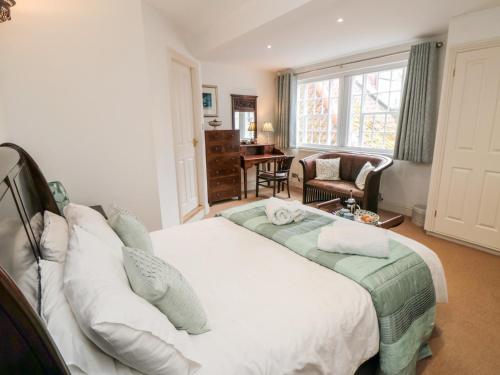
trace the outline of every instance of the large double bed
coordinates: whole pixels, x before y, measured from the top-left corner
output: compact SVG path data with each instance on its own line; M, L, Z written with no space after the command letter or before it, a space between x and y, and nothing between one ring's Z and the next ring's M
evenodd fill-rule
M206 311L211 331L198 335L182 334L189 343L192 355L198 364L196 374L354 374L360 366L379 352L380 328L372 297L365 288L347 277L311 261L291 251L286 247L223 217L218 217L151 233L155 254L179 269L193 287ZM64 358L37 308L43 300L43 290L38 282L37 299L35 306L21 286L29 270L37 270L36 278L40 281L40 269L29 265L39 263L42 257L39 247L40 225L35 224L33 218L47 210L60 215L44 177L31 157L16 145L3 145L0 149L1 190L0 195L0 321L2 333L0 348L0 373L80 373L84 372ZM433 251L410 239L391 232L390 237L411 249L423 259L430 272L437 302L447 302L446 284L441 263ZM132 374L138 372L114 358L114 373ZM313 208L305 208L316 215L329 215ZM29 246L29 257L18 255Z

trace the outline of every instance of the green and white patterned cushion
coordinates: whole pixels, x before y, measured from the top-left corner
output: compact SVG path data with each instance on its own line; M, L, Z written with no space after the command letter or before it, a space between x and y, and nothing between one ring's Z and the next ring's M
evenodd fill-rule
M116 212L109 218L108 223L123 242L125 246L133 248L138 248L149 252L153 255L154 251L152 241L149 233L146 227L142 224L138 218L127 211L123 209L116 208Z
M178 270L161 259L144 250L123 247L123 259L128 278L134 292L158 308L177 329L184 330L191 334L201 334L209 331L207 316L197 295L188 282Z
M61 181L53 181L48 183L49 187L58 207L61 214L64 210L64 209L70 202L67 191Z

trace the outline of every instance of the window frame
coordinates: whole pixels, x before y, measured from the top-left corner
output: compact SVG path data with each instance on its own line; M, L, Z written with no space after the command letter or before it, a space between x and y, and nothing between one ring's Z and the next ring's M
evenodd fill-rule
M362 75L377 72L402 68L407 68L408 62L405 58L405 60L375 65L338 72L320 75L310 76L302 79L298 78L296 81L296 92L298 93L298 86L302 84L335 79L339 79L339 101L337 131L337 145L329 145L307 144L300 143L298 137L296 140L296 148L305 150L324 151L330 151L334 150L341 151L358 151L376 154L389 155L393 155L393 150L380 149L364 147L353 147L348 145L349 137L349 127L351 107L351 96L352 78L357 75ZM297 111L294 114L294 119L295 133L298 134L298 130ZM298 108L299 97L297 93L295 100L295 108ZM403 80L401 94L403 94L405 78Z

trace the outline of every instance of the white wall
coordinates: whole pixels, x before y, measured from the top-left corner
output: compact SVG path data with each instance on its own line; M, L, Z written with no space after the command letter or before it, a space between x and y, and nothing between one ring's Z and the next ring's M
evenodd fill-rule
M156 166L160 195L160 204L163 227L180 223L180 216L177 201L177 182L175 177L175 159L173 143L173 131L170 113L169 66L171 50L189 59L194 59L188 50L182 37L167 21L165 17L155 8L145 1L142 1L144 32L149 78L149 90L151 106L151 114L156 154ZM202 128L201 114L200 113L196 123ZM206 201L206 196L200 198ZM200 182L204 186L204 180Z
M268 136L271 143L274 139L273 134L265 133L261 132L263 124L268 121L274 122L274 108L276 96L275 81L275 73L270 71L256 69L244 67L205 62L202 62L201 66L202 72L202 80L203 84L214 85L218 86L218 119L222 121L222 126L216 129L232 129L232 121L231 94L248 95L258 95L257 107L258 139L259 143L267 143ZM251 191L255 190L255 168L248 169L248 190ZM213 129L207 123L214 118L205 118L205 129L209 130Z
M2 100L0 96L0 144L4 142L8 141L7 126L3 109Z
M265 121L274 121L275 87L275 74L270 71L248 68L244 67L205 62L202 62L201 66L202 72L202 80L203 84L214 85L218 86L218 119L222 121L222 126L217 129L232 129L231 106L231 94L248 95L258 95L257 111L258 131L260 141L265 141L268 137L263 133L259 133ZM205 129L213 129L207 124L213 118L205 118Z
M85 204L118 204L137 214L151 230L161 228L160 198L157 171L153 124L158 125L168 114L157 111L161 100L157 87L150 95L150 82L163 79L164 75L155 69L151 50L157 40L153 37L164 30L148 22L154 19L153 10L146 7L143 20L141 0L65 0L24 0L16 5L14 18L0 28L0 44L3 48L0 63L0 94L4 99L5 119L8 125L9 140L25 147L39 163L48 180L61 180L66 186L73 201ZM178 47L183 43L172 37L171 42ZM175 218L167 217L167 224L175 223ZM157 165L167 161L169 155ZM149 52L146 58L146 45Z
M491 39L496 37L500 37L500 7L494 8L467 14L452 18L450 22L448 37L448 46L451 46L476 41L486 40Z

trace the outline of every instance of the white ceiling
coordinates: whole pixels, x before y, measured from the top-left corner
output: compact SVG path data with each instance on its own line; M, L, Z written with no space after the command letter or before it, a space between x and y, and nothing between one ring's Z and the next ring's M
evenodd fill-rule
M300 66L359 52L395 45L417 39L446 33L450 17L499 5L500 0L147 0L165 13L184 35L194 55L201 60L245 65L268 69L277 69ZM335 22L340 16L344 19L343 23ZM265 48L272 43L272 49Z

